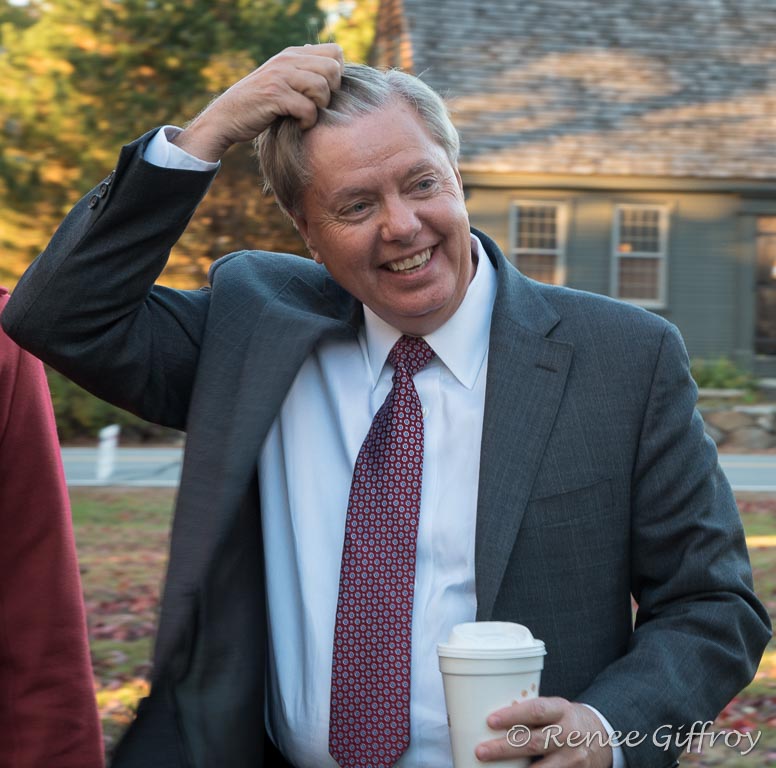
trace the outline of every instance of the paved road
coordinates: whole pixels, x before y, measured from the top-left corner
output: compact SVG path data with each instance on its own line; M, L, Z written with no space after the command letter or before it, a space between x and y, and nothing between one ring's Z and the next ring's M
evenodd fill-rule
M776 454L754 454L746 455L720 454L720 463L735 491L765 491L772 492L776 491Z
M178 447L162 448L118 448L114 472L106 482L98 482L96 478L96 448L63 448L63 457L68 485L122 485L175 487L179 481L182 449ZM761 454L743 455L721 454L721 463L734 489L740 491L761 491L776 492L776 454Z
M165 448L119 448L116 452L116 458L113 472L106 481L97 481L97 448L63 448L62 453L67 483L71 486L121 485L151 487L176 487L180 477L182 449L177 447Z

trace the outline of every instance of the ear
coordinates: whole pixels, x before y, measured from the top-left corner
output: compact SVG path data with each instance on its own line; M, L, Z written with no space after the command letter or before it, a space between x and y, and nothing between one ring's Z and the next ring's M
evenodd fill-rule
M308 226L307 221L303 214L295 211L289 211L289 215L295 227L305 241L307 243L308 235Z
M290 212L290 216L293 222L295 227L304 240L308 250L316 263L322 264L322 260L309 238L309 229L307 221L302 214L295 212Z

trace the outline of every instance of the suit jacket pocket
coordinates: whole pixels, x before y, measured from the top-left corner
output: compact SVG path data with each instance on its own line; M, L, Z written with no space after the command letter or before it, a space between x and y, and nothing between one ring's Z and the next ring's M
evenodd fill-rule
M546 643L547 655L541 690L547 695L574 697L589 686L594 676L625 651L631 629L629 546L630 526L628 504L617 505L614 484L610 479L595 479L565 492L531 499L526 508L494 609L494 618L521 622Z
M619 578L628 583L629 534L630 526L628 510L615 508L611 480L603 479L570 491L529 501L518 535L513 557L542 564L542 571L560 579L558 586L566 584L568 589L582 595L601 588L601 583Z
M540 493L529 500L524 518L521 525L521 529L529 528L568 525L572 526L599 521L614 515L611 481L605 477L565 492L546 495Z
M557 691L579 691L589 684L589 670L599 669L623 651L631 627L629 545L630 530L629 509L616 507L612 480L601 479L563 493L530 500L519 530L499 596L498 613L505 616L508 605L517 607L519 620L532 628L548 644L548 654L564 649L564 658L558 661L553 673L566 682ZM560 684L550 673L551 689Z

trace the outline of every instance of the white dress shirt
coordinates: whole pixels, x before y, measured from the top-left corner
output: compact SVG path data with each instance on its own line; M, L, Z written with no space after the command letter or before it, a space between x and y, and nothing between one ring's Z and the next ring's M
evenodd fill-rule
M284 754L299 768L337 766L328 755L329 703L333 638L348 497L356 458L375 414L391 389L392 369L386 357L401 333L365 308L365 325L356 341L331 341L320 344L302 365L259 456L262 520L267 574L270 641L268 730ZM451 758L442 684L436 650L455 624L475 619L474 546L480 446L484 406L488 337L496 284L494 268L482 252L474 277L459 309L445 325L425 338L437 356L414 377L424 416L424 457L413 610L410 745L397 766L408 767L449 768Z
M258 456L268 604L269 638L266 727L285 757L299 768L335 768L337 764L327 752L332 649L347 504L354 465L373 418L391 388L392 368L387 362L388 352L401 334L365 307L365 324L355 341L325 340L315 348L298 373ZM476 619L474 547L477 497L490 322L496 291L496 273L479 240L472 235L472 248L479 255L475 274L459 309L441 328L424 337L437 356L413 378L423 408L425 444L412 625L411 712L410 746L396 765L402 768L449 768L452 762L441 675L436 650L455 624ZM219 165L197 159L166 140L180 130L168 125L147 146L145 160L164 167L211 170ZM609 723L596 711L609 732Z

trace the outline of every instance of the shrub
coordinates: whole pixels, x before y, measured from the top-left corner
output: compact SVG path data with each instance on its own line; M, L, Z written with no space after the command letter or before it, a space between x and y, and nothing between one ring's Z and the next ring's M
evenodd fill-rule
M751 373L739 367L729 359L723 358L708 360L698 358L691 361L691 373L699 388L724 389L741 389L748 393L754 393L757 388L757 380Z

